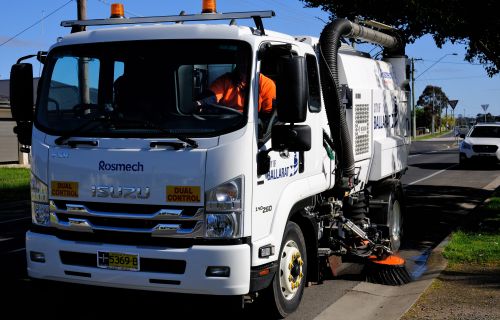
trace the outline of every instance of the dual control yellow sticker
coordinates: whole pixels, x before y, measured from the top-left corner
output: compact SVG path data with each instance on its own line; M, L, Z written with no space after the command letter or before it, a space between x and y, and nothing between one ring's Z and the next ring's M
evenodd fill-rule
M166 186L166 197L167 202L201 202L200 191L200 186Z
M60 181L51 181L51 196L62 197L67 197L76 198L79 196L78 193L79 186L78 182Z

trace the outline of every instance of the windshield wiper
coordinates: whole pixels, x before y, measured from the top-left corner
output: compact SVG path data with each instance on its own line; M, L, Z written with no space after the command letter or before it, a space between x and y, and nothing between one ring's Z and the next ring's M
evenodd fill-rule
M198 148L198 144L195 140L191 139L179 134L173 133L167 129L163 128L159 124L151 122L147 122L146 121L145 126L160 131L169 135L185 143L194 149L194 148Z
M81 125L69 133L61 135L61 136L55 139L55 143L58 145L62 145L69 144L68 141L71 137L79 133L89 131L103 125L105 123L109 123L109 120L105 118L97 118L95 119L91 119L85 122Z

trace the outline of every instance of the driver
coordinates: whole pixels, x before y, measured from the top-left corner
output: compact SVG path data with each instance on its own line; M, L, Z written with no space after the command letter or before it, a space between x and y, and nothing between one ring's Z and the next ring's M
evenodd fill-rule
M246 59L242 59L233 71L225 74L216 79L209 87L211 94L209 97L196 101L195 104L201 112L210 110L210 105L215 103L230 107L242 112L245 102L245 94L248 83L247 70L248 68ZM273 108L273 102L276 98L276 86L273 80L260 73L259 78L259 92L258 111L263 113L270 114Z

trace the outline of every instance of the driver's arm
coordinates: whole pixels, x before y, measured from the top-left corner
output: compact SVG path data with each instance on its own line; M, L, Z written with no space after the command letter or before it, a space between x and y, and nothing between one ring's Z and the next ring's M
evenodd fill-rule
M209 88L214 94L216 99L217 104L222 99L225 93L229 88L232 85L230 80L228 76L227 75L223 75L218 78L214 81L212 83Z

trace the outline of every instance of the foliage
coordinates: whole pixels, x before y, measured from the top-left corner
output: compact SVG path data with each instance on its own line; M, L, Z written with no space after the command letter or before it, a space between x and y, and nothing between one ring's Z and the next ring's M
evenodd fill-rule
M442 124L443 127L449 129L453 129L455 125L455 119L450 115L446 116L443 116L441 120Z
M364 20L373 20L393 26L399 30L405 43L411 43L426 34L431 34L440 49L445 42L460 43L466 45L467 51L465 59L470 62L480 62L484 67L490 77L500 72L500 19L498 18L497 1L493 0L468 1L454 0L440 0L428 1L406 0L301 0L308 7L320 7L331 14L331 18L346 18L352 21L356 19Z
M4 201L21 200L28 200L30 197L29 188L30 173L29 169L21 168L0 168L0 202Z
M421 126L430 127L431 125L433 114L435 118L435 123L436 127L441 127L441 111L448 105L449 101L447 96L441 87L433 86L428 84L416 102L417 106L421 106L423 111L423 115L420 115L420 124L419 121L419 114L417 111L417 127Z

